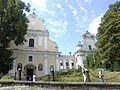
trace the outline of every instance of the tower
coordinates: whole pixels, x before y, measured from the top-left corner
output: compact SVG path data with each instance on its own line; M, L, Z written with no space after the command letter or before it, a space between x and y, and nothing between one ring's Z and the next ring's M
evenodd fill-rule
M79 66L84 67L85 65L85 64L87 53L88 52L94 49L95 47L95 36L90 33L91 32L86 31L84 35L83 33L83 44L80 43L80 40L76 46L75 59L76 57L76 66L78 69Z
M83 45L81 45L80 40L76 46L75 59L76 57L76 66L77 68L82 67L84 67L85 59L85 53L83 47Z
M84 33L83 36L83 48L86 50L84 51L89 51L94 49L95 47L95 36L90 33L91 32L86 31L85 35Z

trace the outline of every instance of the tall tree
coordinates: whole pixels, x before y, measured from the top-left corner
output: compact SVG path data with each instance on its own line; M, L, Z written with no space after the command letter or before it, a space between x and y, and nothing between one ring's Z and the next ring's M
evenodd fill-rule
M90 69L94 69L94 58L92 50L91 52L89 52L87 53L86 62L86 67Z
M25 5L25 3L20 0L0 0L0 65L2 69L2 71L0 68L0 73L6 74L12 67L13 58L11 58L12 52L9 48L10 48L10 42L13 40L16 45L19 45L24 43L25 39L25 37L24 37L27 31L28 24L27 26L28 21L26 17L25 11L29 12L30 10L30 5Z
M107 65L108 63L111 70L114 70L114 66L115 64L113 63L117 62L120 63L120 1L118 1L115 3L110 5L109 8L104 15L101 20L100 27L98 28L97 41L98 39L97 46L98 50L99 48L99 54L101 58L101 60L102 60L106 61Z
M93 50L94 56L95 63L94 61L95 65L94 68L104 68L102 67L102 63L99 53L100 52L96 49Z

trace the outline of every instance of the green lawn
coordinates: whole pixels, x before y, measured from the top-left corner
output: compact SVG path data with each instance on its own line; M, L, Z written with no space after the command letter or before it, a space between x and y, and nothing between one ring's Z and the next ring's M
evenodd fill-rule
M56 81L69 82L83 82L83 77L81 71L73 70L69 70L64 72L62 71L60 71L55 74L55 77ZM103 71L105 81L108 82L120 82L120 72L113 72L107 71ZM90 78L92 82L99 82L99 80L98 76L99 70L89 70L89 72Z
M14 79L9 76L3 76L0 80L1 81L9 81Z
M55 72L55 80L59 82L83 82L83 78L82 74L80 70L76 70L72 69L74 70L62 71L62 70L58 72ZM120 82L120 72L113 72L107 71L103 71L105 81L108 82ZM89 70L89 72L90 78L92 82L100 82L98 76L99 70ZM44 77L41 79L44 81L50 81L51 76L49 75ZM8 76L5 76L0 79L1 80L14 80L12 78Z
M104 76L104 80L107 82L120 82L120 72L113 72L107 71L103 71ZM99 70L94 70L96 71L92 70L88 70L90 71L90 75L91 81L96 82L100 81L99 80L98 75Z

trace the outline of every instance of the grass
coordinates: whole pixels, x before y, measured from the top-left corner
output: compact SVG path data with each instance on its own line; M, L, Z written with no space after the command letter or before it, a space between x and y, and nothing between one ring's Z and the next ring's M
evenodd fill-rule
M72 69L73 70L62 71L62 70L58 72L55 72L55 80L59 82L83 82L83 78L82 74L80 70ZM108 82L120 82L120 72L113 72L107 71L103 71L105 81ZM99 70L91 70L90 68L89 72L90 78L92 82L100 82L98 76ZM1 81L9 81L14 79L9 76L3 76L0 80ZM42 78L41 79L41 80L46 81L50 81L51 76L49 75L47 76L46 76Z
M56 81L67 82L83 82L83 77L81 71L77 70L70 70L66 71L63 71L55 72L55 79ZM120 72L113 72L107 71L103 71L105 81L108 82L120 82ZM89 72L90 78L92 82L100 82L98 75L99 71L100 70L89 70ZM49 78L46 77L45 76L42 80L47 81L49 81ZM45 77L45 80L44 79Z
M113 72L107 71L103 71L104 77L105 82L120 82L120 72ZM93 70L89 70L90 74L91 81L94 82L99 82L99 80L98 76L99 70L94 70L96 71Z
M0 80L1 81L9 81L14 79L9 76L3 76Z

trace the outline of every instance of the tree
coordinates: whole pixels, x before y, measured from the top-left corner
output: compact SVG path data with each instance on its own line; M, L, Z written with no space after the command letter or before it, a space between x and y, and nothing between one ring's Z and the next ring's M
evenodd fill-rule
M93 52L89 52L87 53L86 62L86 67L90 69L94 69L94 59Z
M4 74L8 73L8 70L12 69L13 62L13 58L11 57L12 53L12 51L7 49L3 47L0 47L0 71L3 75Z
M15 45L19 45L24 43L25 41L25 35L27 32L28 23L28 19L26 17L26 13L25 15L26 10L28 13L30 10L30 5L25 5L25 3L20 0L0 0L0 67L1 65L0 73L7 74L5 73L9 73L7 72L12 68L13 58L11 58L12 54L12 51L10 49L10 42L13 41L14 41Z
M114 70L115 70L114 68L115 64L113 63L120 62L120 1L118 1L115 3L110 5L109 8L104 15L101 20L100 27L98 28L97 39L98 40L97 43L97 47L99 51L99 53L101 60L103 60L108 64L109 64L110 69L109 67L109 69L113 71ZM120 68L119 69L120 71Z
M94 64L94 68L104 68L102 66L102 62L100 56L99 55L99 51L96 49L93 50L94 61L95 59Z

